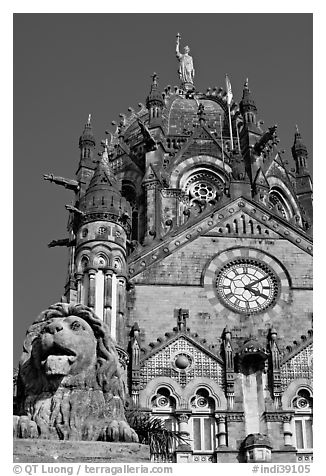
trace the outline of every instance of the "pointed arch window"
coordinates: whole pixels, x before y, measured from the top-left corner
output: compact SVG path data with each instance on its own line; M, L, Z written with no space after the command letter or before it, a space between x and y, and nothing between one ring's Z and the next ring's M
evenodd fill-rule
M284 219L289 220L293 215L292 209L289 204L288 200L285 197L282 191L277 187L273 187L269 193L269 201L272 207L275 207L277 211Z

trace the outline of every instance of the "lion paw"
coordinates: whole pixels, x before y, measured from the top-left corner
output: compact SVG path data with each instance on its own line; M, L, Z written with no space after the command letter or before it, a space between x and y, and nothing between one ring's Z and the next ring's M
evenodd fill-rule
M105 439L108 441L113 441L138 442L138 437L135 431L130 427L126 421L122 421L112 420L108 425L105 432Z
M13 422L13 429L14 437L19 438L38 438L39 436L38 428L36 422L32 420L27 416L16 416L15 414Z
M130 442L138 442L138 436L134 430L130 427L128 423L124 421L120 421L119 424L119 433L120 439L121 441Z

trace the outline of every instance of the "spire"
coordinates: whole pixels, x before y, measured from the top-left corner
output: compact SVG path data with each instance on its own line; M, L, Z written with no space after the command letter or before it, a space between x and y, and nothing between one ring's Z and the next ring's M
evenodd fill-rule
M79 147L82 148L85 144L86 143L91 143L95 146L96 143L95 140L93 133L91 121L91 114L89 114L88 117L87 121L85 125L84 130L79 140Z
M101 189L107 189L111 187L120 193L117 180L112 170L111 166L109 162L108 149L108 140L106 139L103 145L104 149L99 160L93 176L90 182L86 193L96 190Z
M253 99L251 95L251 90L250 92L248 78L246 78L246 80L244 84L242 100L240 102L240 110L246 122L256 122L256 116L257 108Z
M80 201L80 209L85 214L84 221L94 221L95 215L99 220L110 221L117 221L124 226L131 215L131 209L129 204L121 194L118 181L114 174L109 161L108 144L107 139L103 144L104 149L98 162L92 178L86 190L85 194Z
M163 106L163 98L161 93L159 92L158 87L158 77L157 73L154 72L152 76L152 82L150 91L149 95L146 100L146 105L148 109L149 109L154 102L157 105Z
M149 126L152 127L160 126L162 122L162 110L164 106L164 103L162 95L158 88L158 83L157 81L158 77L157 73L154 72L152 76L152 82L150 92L146 100L146 105L149 111Z
M301 134L299 130L298 125L295 125L296 129L294 137L294 142L292 148L292 155L294 159L296 166L296 173L301 175L302 174L308 174L307 167L307 163L308 153L307 148L302 139Z

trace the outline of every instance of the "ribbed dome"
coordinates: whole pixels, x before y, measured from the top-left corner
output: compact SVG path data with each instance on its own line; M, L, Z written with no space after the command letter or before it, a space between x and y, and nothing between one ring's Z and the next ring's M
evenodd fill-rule
M172 102L169 113L168 126L168 134L175 135L184 135L186 129L188 132L193 130L193 125L198 124L198 102L194 99L178 97ZM222 124L224 121L224 116L225 112L221 105L217 102L209 99L200 99L200 103L204 105L205 119L205 124L211 128L219 130L220 126L220 121L219 117L221 114Z
M84 196L81 200L80 205L80 209L86 213L85 221L90 220L99 219L111 221L115 221L123 215L126 217L126 215L131 216L131 209L130 205L125 198L121 196L117 180L113 173L109 164L103 154L102 158L97 167Z

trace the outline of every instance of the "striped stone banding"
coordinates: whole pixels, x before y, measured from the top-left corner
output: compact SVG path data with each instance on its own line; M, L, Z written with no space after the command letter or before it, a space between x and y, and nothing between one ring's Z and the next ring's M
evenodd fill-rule
M210 156L206 155L200 155L188 158L178 165L178 168L173 171L171 175L171 188L178 188L178 180L182 175L184 170L192 166L197 164L201 166L201 167L206 164L211 164L218 167L219 169L223 170L223 162L222 160L215 157ZM224 164L225 172L231 172L231 168L226 164Z

